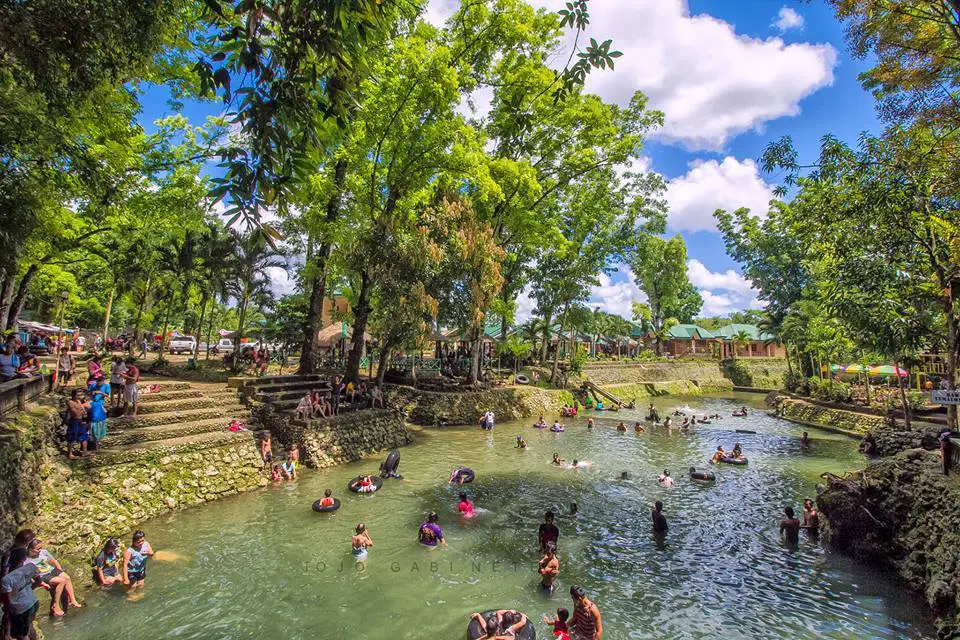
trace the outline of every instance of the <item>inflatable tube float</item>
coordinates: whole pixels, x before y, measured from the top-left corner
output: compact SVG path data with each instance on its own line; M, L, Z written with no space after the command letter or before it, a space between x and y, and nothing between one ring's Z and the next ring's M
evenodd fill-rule
M529 384L530 380L527 376L522 374L519 374L515 376L515 380L517 384L519 384L524 385Z
M534 422L533 427L539 429L544 429L548 427L549 426L545 423L535 423Z
M694 480L712 482L716 480L715 474L709 472L699 471L695 471L688 474L691 479Z
M565 431L564 427L556 427L554 426L549 428L551 432L560 433Z
M748 413L736 412L731 413L732 417L746 417Z
M735 458L728 456L719 458L719 462L728 464L737 465L743 466L748 464L748 460L745 458Z
M516 633L515 638L518 640L536 640L536 629L528 617L526 624ZM467 629L467 640L482 640L485 636L479 624L476 620L471 619ZM486 620L496 616L496 610L489 610L481 613L481 616Z
M313 504L312 508L315 512L322 513L326 513L333 512L339 509L341 504L338 498L333 498L333 504L325 507L321 506L321 499L316 500Z
M400 453L396 450L391 450L385 460L380 467L380 476L385 479L390 478L395 478L399 479L402 477L397 472L400 461Z
M453 471L450 476L449 482L456 484L464 484L471 483L475 478L475 473L471 468L462 467Z
M735 431L736 433L751 434L756 434L757 432L753 430L741 429L736 429Z
M370 487L361 487L359 483L362 477L358 476L350 481L348 484L348 488L351 492L358 493L373 493L379 490L383 484L383 480L379 477L374 476L372 479L373 483Z

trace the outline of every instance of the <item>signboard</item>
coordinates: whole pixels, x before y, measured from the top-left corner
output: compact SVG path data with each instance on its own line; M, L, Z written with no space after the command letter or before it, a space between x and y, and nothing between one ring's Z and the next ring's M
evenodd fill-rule
M960 390L935 390L931 392L931 402L935 404L948 405L960 405Z

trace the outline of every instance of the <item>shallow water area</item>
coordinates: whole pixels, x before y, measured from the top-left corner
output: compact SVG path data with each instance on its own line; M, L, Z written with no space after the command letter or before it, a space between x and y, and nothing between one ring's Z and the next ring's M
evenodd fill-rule
M43 626L48 638L345 638L378 640L464 637L470 612L503 607L521 609L537 622L538 637L552 637L541 616L570 605L569 585L582 584L603 613L606 639L673 638L934 638L925 605L888 574L865 569L804 535L796 549L779 542L778 525L785 504L800 510L802 498L814 496L821 472L841 473L864 465L853 439L811 429L811 447L800 446L801 427L765 415L755 396L733 394L725 397L655 399L662 418L685 406L700 416L717 412L725 417L688 433L656 426L637 436L632 425L646 410L591 414L598 425L588 431L585 417L564 420L564 434L531 428L534 420L496 425L493 433L465 427L421 431L413 445L401 450L400 480L387 480L376 495L349 494L346 483L361 471L375 472L382 457L319 472L307 471L300 480L151 520L142 525L155 549L178 554L180 559L151 561L143 596L131 602L121 590L84 592L86 608ZM546 508L558 512L560 576L552 595L539 589L537 529ZM477 471L476 481L463 487L478 508L475 518L462 520L456 513L458 488L446 483L451 470L463 464ZM417 543L418 525L432 509L438 512L449 547L428 550ZM706 462L719 443L728 449L740 441L750 465L712 467ZM357 565L349 550L356 523L364 521L375 544L365 562ZM662 499L671 530L662 541L650 535L650 507ZM333 514L315 514L310 506L329 486L344 504ZM717 473L716 484L693 483L684 474L690 465ZM549 464L553 453L591 463L578 470ZM677 479L673 489L661 488L655 478L666 468ZM753 405L747 418L729 417L735 406ZM528 441L527 449L514 448L518 433ZM620 419L629 425L626 434L615 430ZM571 502L579 503L579 514L569 515Z

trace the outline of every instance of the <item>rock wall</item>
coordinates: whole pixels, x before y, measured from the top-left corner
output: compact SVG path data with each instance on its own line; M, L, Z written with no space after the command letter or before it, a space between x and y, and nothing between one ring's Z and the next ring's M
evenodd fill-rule
M695 361L589 364L584 367L582 377L602 387L617 384L680 381L689 381L701 384L715 383L722 384L725 379L718 362L707 360L701 362Z
M630 384L602 385L603 389L626 403L634 399L669 395L680 396L700 395L708 393L728 392L733 390L733 384L730 380L722 379L698 380L675 380L671 381Z
M882 563L895 568L910 586L922 593L937 616L938 636L943 639L960 637L960 487L955 476L943 476L938 453L916 448L878 459L856 477L832 478L817 500L831 542L843 551L874 564Z
M295 442L301 450L301 461L309 467L324 468L360 459L368 455L406 445L412 441L402 413L390 409L347 413L331 418L313 420L308 424L292 419L291 414L278 412L268 404L254 403L253 411L259 424L269 429L279 446L288 447Z
M56 410L50 407L31 407L27 412L14 416L0 424L0 552L4 551L16 532L36 515L40 509L42 488L41 471L55 452L50 449L53 431L59 427L60 419Z
M545 415L558 415L563 404L572 404L573 396L569 392L526 387L497 388L472 392L432 392L417 390L410 387L396 386L388 389L387 396L391 405L401 407L411 423L434 426L476 424L485 411L494 411L499 420L523 419Z
M782 395L778 395L772 400L779 415L793 421L852 434L863 435L872 430L883 426L886 422L884 417L820 406L812 403Z
M196 505L266 485L267 480L263 470L256 439L251 432L250 437L226 446L191 450L187 448L168 454L161 453L132 463L104 466L80 462L68 465L65 460L53 458L42 469L43 498L38 515L32 521L32 525L60 556L83 559L90 557L109 536L126 537L141 521L171 510Z
M737 386L749 387L761 389L780 389L784 386L788 372L786 360L782 358L751 358L749 359L733 359L725 360L722 365L724 375Z

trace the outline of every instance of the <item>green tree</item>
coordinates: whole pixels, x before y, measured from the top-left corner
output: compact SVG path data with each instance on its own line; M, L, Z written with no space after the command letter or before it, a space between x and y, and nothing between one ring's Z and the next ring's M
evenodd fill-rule
M648 296L649 319L654 334L661 335L667 318L672 316L667 313L683 310L684 304L689 309L696 304L682 298L690 296L690 285L686 269L686 261L687 257L685 243L679 234L666 241L658 236L650 236L645 239L631 264L638 287ZM662 355L663 340L658 338L656 345L657 355Z

